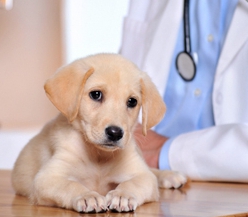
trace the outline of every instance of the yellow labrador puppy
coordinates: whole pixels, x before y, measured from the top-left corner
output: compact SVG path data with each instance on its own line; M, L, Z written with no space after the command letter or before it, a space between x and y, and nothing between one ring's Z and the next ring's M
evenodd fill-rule
M148 76L139 70L136 66L119 55L111 54L99 54L81 59L59 69L57 73L46 82L45 89L48 97L61 113L60 115L46 125L39 134L32 139L25 147L16 161L12 176L13 186L17 194L29 197L33 203L40 205L55 206L74 210L80 212L102 212L109 209L121 212L133 211L138 206L146 202L157 201L159 196L158 184L162 187L179 187L187 181L180 173L164 171L151 171L145 163L137 149L133 134L140 108L142 107L142 122L143 134L145 135L148 129L157 124L162 118L165 112L165 106L158 92Z

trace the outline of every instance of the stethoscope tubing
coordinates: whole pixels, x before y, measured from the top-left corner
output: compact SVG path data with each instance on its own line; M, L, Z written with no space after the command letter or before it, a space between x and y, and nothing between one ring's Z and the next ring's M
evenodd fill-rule
M188 82L188 81L192 81L195 77L196 73L196 65L194 60L192 56L191 55L191 47L190 28L189 8L189 1L191 0L184 0L183 22L184 26L184 51L181 52L177 55L176 60L176 67L178 72L182 79Z
M190 33L189 14L189 0L185 0L184 3L184 50L186 53L190 53L191 51Z

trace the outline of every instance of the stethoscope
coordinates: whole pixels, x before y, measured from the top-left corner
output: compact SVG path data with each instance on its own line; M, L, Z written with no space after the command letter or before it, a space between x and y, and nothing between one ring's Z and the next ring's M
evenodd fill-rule
M184 51L180 52L177 56L176 61L176 67L180 76L186 81L192 81L194 78L196 74L196 66L193 58L190 53L191 53L190 33L189 14L189 0L184 0L184 18L183 16L184 22Z

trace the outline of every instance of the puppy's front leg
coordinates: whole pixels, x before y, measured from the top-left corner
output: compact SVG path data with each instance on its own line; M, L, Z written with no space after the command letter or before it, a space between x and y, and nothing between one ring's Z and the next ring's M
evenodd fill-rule
M137 175L130 179L119 184L116 189L109 192L106 197L108 206L110 210L121 212L127 212L135 210L137 206L141 205L146 202L154 201L158 201L159 195L156 177L149 171L149 172Z
M33 194L30 196L34 203L41 205L52 206L56 206L69 209L72 209L78 212L103 212L107 210L107 205L106 198L97 193L98 192L91 191L75 179L69 178L65 176L58 176L41 172L37 174L35 179L33 188Z
M151 168L151 170L157 178L158 184L160 188L179 188L184 185L187 181L187 178L182 174L178 172L174 171L164 170L160 170L153 168Z

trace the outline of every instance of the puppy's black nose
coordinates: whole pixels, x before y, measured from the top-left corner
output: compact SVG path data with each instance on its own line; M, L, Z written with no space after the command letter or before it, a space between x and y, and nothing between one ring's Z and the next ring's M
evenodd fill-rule
M105 129L105 134L106 134L108 139L111 141L115 142L119 140L123 137L123 133L124 134L122 129L120 127L114 126L110 126Z

